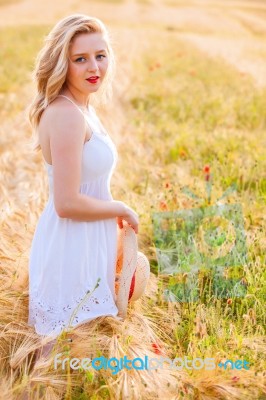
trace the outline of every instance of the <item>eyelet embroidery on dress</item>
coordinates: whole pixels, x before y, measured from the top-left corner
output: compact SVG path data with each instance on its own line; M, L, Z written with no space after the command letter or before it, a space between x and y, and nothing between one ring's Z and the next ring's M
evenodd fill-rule
M57 330L58 326L61 329L68 327L71 316L74 311L86 295L86 291L83 297L81 296L73 301L73 305L70 303L64 306L59 307L48 305L44 301L40 300L38 291L36 291L32 294L29 308L29 323L34 325L37 321L41 321L43 325L44 324L52 324L48 327L53 331ZM91 310L90 304L95 304L97 305L101 303L98 298L94 296L90 296L77 312L81 310L86 312L90 312ZM102 304L108 302L108 301L113 302L112 294L108 294L100 300ZM72 325L77 324L82 321L78 315L75 315L72 320ZM114 305L110 308L115 311L116 307ZM47 313L52 315L47 319Z
M91 298L91 301L95 303L95 304L99 304L98 299L97 301L97 297L96 299L93 295Z

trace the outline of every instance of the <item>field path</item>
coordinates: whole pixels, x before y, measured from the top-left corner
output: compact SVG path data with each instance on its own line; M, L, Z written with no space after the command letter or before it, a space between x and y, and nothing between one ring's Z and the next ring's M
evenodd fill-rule
M98 16L106 23L117 28L129 28L141 30L150 29L173 29L179 39L191 43L208 55L215 57L221 57L242 73L250 74L258 86L266 86L266 3L262 1L243 0L239 1L217 0L208 1L196 0L183 1L179 0L154 0L96 1L89 1L83 0L77 1L73 0L36 2L35 0L24 0L1 6L0 10L1 14L0 26L15 25L19 19L20 24L53 23L60 18L74 12L80 12Z
M266 87L266 3L246 0L240 1L205 1L187 1L186 5L184 1L167 2L172 4L176 3L176 7L162 5L160 0L154 0L153 3L158 19L165 23L177 32L178 38L191 43L205 53L216 58L220 57L232 65L242 73L251 75L256 85L260 87Z

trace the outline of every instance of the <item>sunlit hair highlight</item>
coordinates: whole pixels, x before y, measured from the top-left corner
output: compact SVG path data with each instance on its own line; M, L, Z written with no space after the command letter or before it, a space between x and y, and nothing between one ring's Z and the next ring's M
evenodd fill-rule
M83 14L75 14L66 17L58 22L44 39L44 45L36 57L34 69L32 73L32 78L35 84L36 92L33 100L26 110L28 119L33 129L33 149L37 151L41 149L37 132L37 129L43 112L48 105L57 97L59 93L64 87L69 61L69 50L74 38L79 34L84 33L101 33L106 43L108 58L108 67L103 81L97 93L92 93L94 105L105 104L112 98L113 92L112 86L115 69L115 58L112 46L112 39L110 34L102 21L95 17L91 17Z

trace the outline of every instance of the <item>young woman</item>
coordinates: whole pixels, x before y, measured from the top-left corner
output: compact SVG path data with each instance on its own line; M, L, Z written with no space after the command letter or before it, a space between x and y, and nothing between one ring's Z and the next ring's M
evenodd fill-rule
M115 61L108 31L99 19L80 14L74 14L59 21L46 38L44 46L37 57L34 74L37 90L35 97L29 108L29 119L34 129L36 140L35 148L42 151L49 179L49 198L36 227L32 243L29 264L29 314L28 323L33 326L39 335L59 335L64 328L73 327L103 315L110 315L117 317L118 311L115 301L115 267L117 251L117 224L122 229L124 220L138 233L138 214L122 201L113 200L110 188L110 180L117 161L117 150L111 138L101 123L91 102L92 95L98 96L104 102L111 98Z

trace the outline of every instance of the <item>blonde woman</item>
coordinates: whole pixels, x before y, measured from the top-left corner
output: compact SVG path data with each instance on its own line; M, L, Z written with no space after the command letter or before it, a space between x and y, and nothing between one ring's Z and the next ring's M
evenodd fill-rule
M28 323L34 327L37 334L44 336L56 336L69 327L73 327L103 315L110 315L117 317L118 311L115 301L115 267L117 247L117 224L121 229L125 220L138 234L138 214L122 201L113 200L110 188L110 180L117 161L117 151L114 143L99 119L95 109L91 104L92 95L98 96L98 101L106 102L111 99L115 61L109 34L105 26L99 19L80 14L74 14L59 21L45 39L45 43L37 58L33 75L36 83L37 93L29 108L29 119L34 129L36 141L35 149L41 149L49 179L49 198L36 227L31 248L29 264L29 314Z

